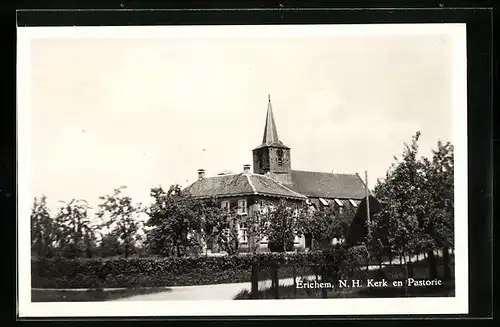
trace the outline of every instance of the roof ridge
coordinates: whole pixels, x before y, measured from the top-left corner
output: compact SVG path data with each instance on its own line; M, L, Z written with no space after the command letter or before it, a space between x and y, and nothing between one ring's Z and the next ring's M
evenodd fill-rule
M300 170L294 169L290 171L293 172L299 172L314 173L327 174L334 175L338 175L355 176L359 176L355 173L336 173L328 172L318 171L304 170Z
M227 176L235 176L243 174L244 173L232 173L230 174L226 174L216 175L202 178L204 179L217 178L221 178ZM198 179L197 181L199 181Z
M247 178L247 180L252 189L254 194L258 194L258 193L252 181L251 182L250 174L245 174L245 175Z
M281 183L274 179L268 176L264 175L259 175L271 180L288 191L292 192L291 193L299 195L299 197L307 198L308 197L304 195L294 191L285 186Z

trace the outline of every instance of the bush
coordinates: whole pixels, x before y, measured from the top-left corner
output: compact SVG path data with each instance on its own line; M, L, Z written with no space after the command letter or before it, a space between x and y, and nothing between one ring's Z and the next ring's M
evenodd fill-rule
M106 288L144 286L150 287L161 286L178 286L244 282L250 282L252 264L257 264L261 267L270 267L274 265L294 264L300 266L304 266L327 263L334 264L339 264L344 261L355 263L357 252L337 247L325 252L291 253L261 253L236 256L167 258L157 258L153 257L143 258L80 258L76 259L58 258L51 259L37 258L32 258L32 288L92 288L101 287Z

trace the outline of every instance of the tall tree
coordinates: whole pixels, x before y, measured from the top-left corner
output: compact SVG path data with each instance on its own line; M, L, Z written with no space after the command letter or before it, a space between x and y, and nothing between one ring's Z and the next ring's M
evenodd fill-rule
M213 250L216 245L220 244L223 233L226 226L225 222L223 218L224 214L217 201L215 198L212 198L204 201L200 201L198 206L198 210L201 220L201 237L206 245L207 250Z
M127 188L124 186L114 189L112 194L99 197L101 201L97 215L102 221L100 227L105 227L111 230L110 237L117 237L119 241L115 244L119 245L122 244L123 248L124 256L127 257L134 252L137 242L141 240L141 235L138 233L142 225L139 215L142 211L140 204L134 204L131 197L123 195L123 191ZM116 253L120 252L118 248Z
M147 233L147 240L152 253L164 256L174 255L179 257L185 255L199 247L200 243L196 235L200 233L202 226L202 221L199 212L199 202L186 195L182 194L180 187L177 185L172 185L167 192L160 187L151 189L151 195L154 200L153 204L145 211L149 215L149 219L145 226L152 227Z
M55 220L57 228L56 231L56 237L58 245L63 254L69 256L85 256L90 257L92 256L96 241L95 232L96 226L88 216L88 211L90 208L85 200L74 200L67 202L60 201L63 205L60 207Z
M233 255L238 253L240 243L239 238L239 232L238 228L240 223L242 223L242 217L237 213L237 209L233 207L229 212L225 211L222 211L220 217L220 233L217 237L219 247L226 251L229 255Z
M375 190L376 197L383 203L381 210L375 219L372 228L376 232L371 238L371 249L375 251L381 251L380 247L386 248L390 253L398 255L403 258L414 253L421 243L421 227L419 223L426 214L425 205L422 201L423 184L422 173L423 166L421 160L417 157L418 153L418 142L420 135L419 131L413 136L411 145L406 144L401 160L396 159L396 163L392 165L387 173L384 181L378 181Z
M31 243L32 255L43 257L52 257L54 253L54 244L56 240L55 235L55 227L54 222L49 213L46 202L46 197L44 195L39 199L35 197L31 215Z
M256 253L257 249L265 237L267 237L268 216L264 213L260 213L260 209L252 212L246 217L244 222L246 223L247 229L248 245L251 253Z
M267 220L268 222L264 232L268 239L268 244L271 251L276 252L282 252L291 251L293 248L295 236L298 236L302 234L302 225L300 221L302 216L297 205L292 204L281 198L277 206L269 211Z
M422 222L423 233L428 240L433 249L441 249L443 253L443 257L445 270L445 278L451 278L449 251L454 245L454 150L452 144L448 142L444 144L438 140L437 148L433 150L433 155L431 160L424 158L424 184L427 196L426 201L428 205L428 214ZM429 250L428 254L431 264L431 271L434 276L437 274L436 261L433 252Z

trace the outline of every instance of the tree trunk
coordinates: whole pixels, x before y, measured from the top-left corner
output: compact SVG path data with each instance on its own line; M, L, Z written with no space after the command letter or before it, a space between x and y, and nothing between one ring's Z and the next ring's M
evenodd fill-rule
M129 247L127 243L128 242L125 242L124 247L124 254L125 258L128 258L129 254Z
M437 278L437 263L436 258L433 251L428 251L427 254L427 256L429 260L430 278Z
M443 255L444 273L444 279L447 280L451 280L450 258L449 248L448 247L444 247L443 250Z
M413 278L414 276L413 261L412 263L411 257L410 255L408 262L407 261L408 273L408 277ZM406 259L405 260L406 262Z

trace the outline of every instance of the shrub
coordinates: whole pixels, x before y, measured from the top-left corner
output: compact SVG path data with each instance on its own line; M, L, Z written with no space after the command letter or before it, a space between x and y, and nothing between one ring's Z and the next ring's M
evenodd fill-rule
M152 287L159 286L177 286L243 282L250 282L252 264L257 264L262 268L278 265L293 264L299 266L317 265L326 263L333 264L339 264L344 261L349 262L356 262L357 251L348 251L340 247L336 247L324 252L292 253L261 253L236 256L202 257L177 257L157 258L153 257L143 258L138 257L120 258L80 258L76 259L58 258L51 259L43 258L32 258L32 288L91 288L102 287L106 288L144 286Z

